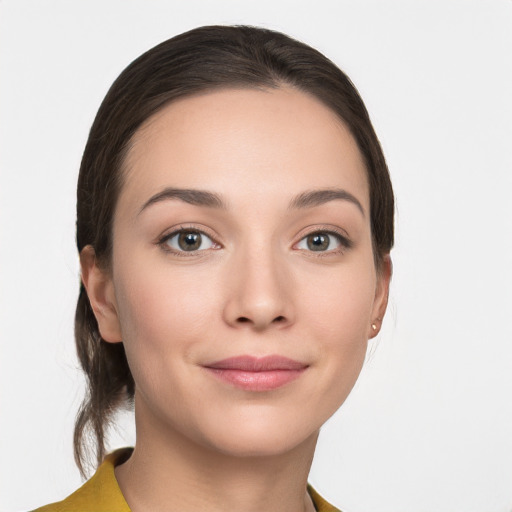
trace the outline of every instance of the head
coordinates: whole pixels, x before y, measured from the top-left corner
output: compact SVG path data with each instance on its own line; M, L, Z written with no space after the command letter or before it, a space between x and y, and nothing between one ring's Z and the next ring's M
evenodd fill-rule
M134 304L132 298L141 285L125 283L138 280L120 253L128 248L130 209L145 199L152 201L141 215L155 215L164 202L149 193L174 184L181 189L211 189L229 201L234 211L218 218L212 232L203 232L203 239L209 246L211 261L236 243L220 231L241 233L237 240L249 240L234 219L250 220L256 211L244 209L247 190L254 190L255 184L274 183L255 201L275 206L273 212L263 210L257 214L260 233L279 233L284 240L301 222L296 214L287 225L277 223L279 204L276 183L297 183L297 190L285 196L297 205L315 201L299 195L305 190L337 188L337 178L329 174L338 163L348 170L348 182L356 191L355 201L343 199L348 216L357 217L358 203L363 207L359 221L371 260L356 277L369 274L369 289L375 284L379 297L378 304L371 303L363 292L359 304L361 322L370 317L367 334L361 325L352 326L353 333L343 353L333 349L333 357L351 357L355 362L344 369L351 375L321 414L327 414L346 397L359 373L366 340L376 333L385 310L390 270L389 253L393 244L393 193L384 157L364 105L352 83L335 65L317 51L280 33L249 27L204 27L182 34L149 50L126 68L112 86L104 100L93 123L80 168L77 203L77 243L85 278L80 290L75 325L78 354L90 388L78 416L75 431L75 456L82 469L85 433L90 428L95 437L98 461L103 458L105 429L116 409L134 399L138 374L142 391L150 392L139 366L136 330L148 336L143 324L134 320L143 304ZM257 133L292 129L286 123L296 114L297 126L312 121L315 131L310 138L332 156L316 185L314 175L304 170L293 176L297 163L275 162L282 154L278 151L269 166L244 165L248 173L229 171L220 156L218 167L212 162L209 175L194 174L193 168L205 169L212 160L212 144L204 151L209 161L196 160L187 175L174 176L171 184L157 172L144 176L151 155L161 154L154 168L183 148L211 137L211 130L223 134L227 127L242 122L240 112L249 119L248 130L230 154L230 165L241 162L253 146L271 156L271 142L259 138ZM294 294L301 293L301 276L312 275L319 269L317 280L328 279L329 268L344 265L340 262L300 263L301 270L289 270L277 251L261 258L251 290L267 278L276 286L276 298L269 313L272 327L258 325L257 315L236 290L242 286L231 274L253 279L247 261L235 251L229 264L234 272L211 271L210 263L185 266L204 281L214 275L217 288L226 289L221 316L226 328L251 343L265 331L275 341L284 332L283 347L297 337L295 316L303 310L286 310ZM116 296L117 331L102 319L101 302L93 298L95 284L86 287L93 265ZM324 236L331 231L326 228L320 239L305 231L292 247L297 255L315 244L329 243L335 246L346 243L345 234ZM181 308L193 318L196 301L175 297L175 310ZM200 347L192 350L192 356L209 363L218 356ZM305 344L295 356L314 362L316 355ZM171 249L184 240L167 232L164 241ZM151 297L159 296L163 289L155 285L144 304L151 306ZM172 303L158 299L147 316ZM325 336L344 325L325 323ZM220 212L215 199L210 196L208 207ZM338 304L327 296L323 310ZM344 148L337 161L336 143ZM185 122L190 128L188 135L181 132ZM309 151L301 160L317 158ZM277 176L272 165L277 165L283 174ZM235 355L221 347L222 356ZM280 144L291 142L284 137ZM201 155L201 147L194 154Z

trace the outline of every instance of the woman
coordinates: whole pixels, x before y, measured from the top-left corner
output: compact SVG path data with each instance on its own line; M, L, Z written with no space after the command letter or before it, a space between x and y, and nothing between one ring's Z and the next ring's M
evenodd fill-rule
M82 284L76 314L76 340L79 357L89 383L89 392L78 415L75 432L75 458L83 473L88 431L93 433L99 470L84 486L62 502L38 509L42 511L242 510L336 511L306 483L320 427L344 403L362 367L368 340L378 334L386 308L391 270L389 254L393 244L393 193L384 157L363 103L347 76L316 50L276 32L249 27L204 27L187 32L155 47L134 61L116 80L99 109L84 152L78 184L77 213L77 240L82 272ZM105 458L104 433L114 411L124 403L134 401L137 434L135 448L117 451Z

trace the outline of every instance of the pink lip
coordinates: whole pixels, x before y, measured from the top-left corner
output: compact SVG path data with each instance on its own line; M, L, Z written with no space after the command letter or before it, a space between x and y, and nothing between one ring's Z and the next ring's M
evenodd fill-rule
M203 367L212 373L217 377L229 383L245 390L254 391L269 391L280 387L298 378L309 365L285 357L272 355L260 358L249 356L241 356L230 358L207 364Z

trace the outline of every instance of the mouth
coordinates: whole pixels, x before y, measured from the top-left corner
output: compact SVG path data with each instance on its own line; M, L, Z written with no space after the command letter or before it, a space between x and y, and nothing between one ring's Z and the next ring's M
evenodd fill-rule
M249 391L270 391L281 387L291 382L299 377L308 367L308 365L282 356L273 355L260 358L249 356L241 356L225 359L204 365L204 368L217 378L234 386Z

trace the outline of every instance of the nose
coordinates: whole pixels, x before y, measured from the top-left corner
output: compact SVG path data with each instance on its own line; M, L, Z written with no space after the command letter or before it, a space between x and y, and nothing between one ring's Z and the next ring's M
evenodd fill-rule
M260 251L256 253L241 255L230 265L226 300L224 308L224 319L231 327L251 329L255 331L263 331L270 328L283 328L289 326L295 321L292 289L293 285L291 276L284 261L269 251Z

